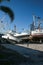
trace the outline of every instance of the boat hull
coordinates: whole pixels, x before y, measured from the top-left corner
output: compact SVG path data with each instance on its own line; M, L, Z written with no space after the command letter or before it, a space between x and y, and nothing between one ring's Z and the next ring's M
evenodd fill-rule
M43 31L41 30L42 31L36 30L35 31L31 31L31 33L29 37L30 40L38 41L42 40L43 42Z

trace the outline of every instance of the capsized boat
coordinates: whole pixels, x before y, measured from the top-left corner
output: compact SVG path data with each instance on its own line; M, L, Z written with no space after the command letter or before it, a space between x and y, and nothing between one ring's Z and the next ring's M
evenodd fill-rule
M18 32L14 33L13 31L9 31L8 33L2 36L2 38L8 39L13 41L18 42L25 40L27 40L29 36L29 33L25 32L17 33Z

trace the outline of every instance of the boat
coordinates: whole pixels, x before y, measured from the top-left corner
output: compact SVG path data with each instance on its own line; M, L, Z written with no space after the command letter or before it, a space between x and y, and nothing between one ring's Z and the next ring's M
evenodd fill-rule
M8 33L2 36L2 38L3 38L16 42L20 42L24 40L27 40L29 35L28 33L24 32L19 33L11 31L8 32Z
M32 24L30 33L29 40L42 42L43 40L43 28L40 27L40 22L41 24L40 17L38 17L38 25L39 26L35 27L35 21L36 23L35 19Z
M3 35L2 34L2 38L10 40L8 39L13 40L15 41L16 39L18 41L16 37L14 37L12 31L9 31L9 32Z

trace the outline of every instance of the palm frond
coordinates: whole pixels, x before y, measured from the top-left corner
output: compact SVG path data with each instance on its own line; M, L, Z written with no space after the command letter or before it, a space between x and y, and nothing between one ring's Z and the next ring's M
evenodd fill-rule
M2 1L4 0L0 0L0 4Z
M4 6L0 6L0 10L8 14L11 20L12 22L14 18L14 14L12 10L8 7Z
M0 3L4 1L8 1L9 2L11 0L0 0Z

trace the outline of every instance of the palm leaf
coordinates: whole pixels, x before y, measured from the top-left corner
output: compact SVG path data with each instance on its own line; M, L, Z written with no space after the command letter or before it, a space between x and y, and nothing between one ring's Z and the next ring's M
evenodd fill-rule
M0 3L4 1L8 1L9 2L11 0L0 0Z
M0 0L0 4L2 1L4 0Z
M14 14L12 10L8 7L4 6L0 6L0 10L8 14L11 20L12 22L14 18Z

